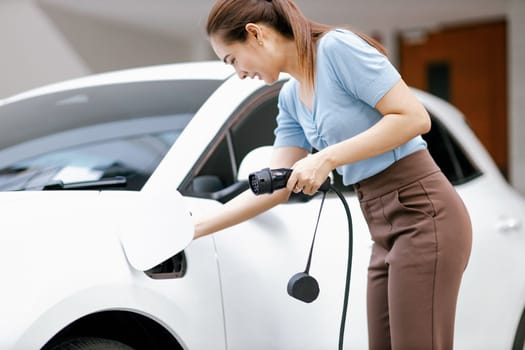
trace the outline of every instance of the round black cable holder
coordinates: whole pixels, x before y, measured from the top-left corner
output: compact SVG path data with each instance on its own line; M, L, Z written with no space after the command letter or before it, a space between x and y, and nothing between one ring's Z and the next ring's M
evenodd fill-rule
M326 195L326 191L323 191L323 195L317 219L311 244L309 254L304 272L296 273L289 281L287 287L288 294L293 297L304 302L309 303L313 302L318 297L320 289L317 281L309 273L315 240L322 210Z

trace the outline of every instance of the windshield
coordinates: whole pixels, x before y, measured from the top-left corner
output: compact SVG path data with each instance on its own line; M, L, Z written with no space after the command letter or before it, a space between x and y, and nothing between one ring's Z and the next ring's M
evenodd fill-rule
M58 182L67 183L85 182L122 176L127 179L126 190L140 190L180 134L178 130L118 138L100 142L95 142L43 154L11 165L0 170L0 191L19 190L41 190L47 185Z
M186 80L180 81L142 82L83 88L40 96L0 106L0 121L2 125L0 132L0 191L49 189L49 184L91 182L116 177L125 177L127 185L118 187L130 190L140 190L200 107L222 81L211 80Z

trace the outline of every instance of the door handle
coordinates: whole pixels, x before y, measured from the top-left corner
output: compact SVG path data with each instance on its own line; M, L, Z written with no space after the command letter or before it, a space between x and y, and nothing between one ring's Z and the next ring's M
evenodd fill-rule
M497 230L503 233L507 233L520 231L522 227L522 222L519 220L515 218L511 217L500 217L498 221L496 226Z

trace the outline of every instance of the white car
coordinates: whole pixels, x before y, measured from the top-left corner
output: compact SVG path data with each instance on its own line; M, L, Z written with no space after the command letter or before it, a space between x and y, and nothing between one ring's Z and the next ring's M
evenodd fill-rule
M346 273L348 235L345 212L337 196L329 191L321 217L310 272L320 283L320 295L313 303L303 303L287 295L288 279L304 269L322 196L295 198L243 224L194 241L191 215L212 211L248 187L247 174L267 166L267 146L272 144L278 92L287 75L270 87L257 80L240 80L229 67L218 61L141 68L98 75L47 86L0 101L0 209L1 217L0 252L0 349L28 350L107 349L274 350L335 349L338 343ZM431 153L467 204L473 222L474 236L472 253L457 302L456 349L525 349L525 200L508 185L459 112L448 103L420 91L414 91L434 118L431 132L425 136ZM354 238L352 275L344 341L345 349L367 349L365 290L371 239L352 189L341 186L339 176L334 173L334 184L344 191L352 212Z

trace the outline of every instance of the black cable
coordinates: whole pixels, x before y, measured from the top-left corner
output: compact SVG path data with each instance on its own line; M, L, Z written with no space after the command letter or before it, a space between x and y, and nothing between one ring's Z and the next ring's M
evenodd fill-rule
M315 240L323 206L326 196L327 191L331 190L336 193L336 194L342 202L346 213L348 224L348 232L349 236L348 241L348 257L346 279L342 313L340 327L338 350L343 350L344 337L346 318L348 308L349 292L351 276L353 243L353 228L351 215L349 207L345 198L339 190L328 181L318 190L323 191L323 195L314 232L309 254L305 271L308 275L310 267Z
M339 344L338 349L341 350L343 349L344 335L346 318L348 307L349 293L351 276L353 243L353 229L351 213L347 202L342 193L334 186L330 184L330 189L336 193L339 198L342 202L346 213L348 224L348 231L349 235L348 240L348 257L346 279L342 314L341 318L339 340Z
M309 273L311 262L314 245L318 227L322 210L323 206L326 196L326 191L323 191L323 195L319 210L319 211L313 236L309 254L305 270L305 273Z

